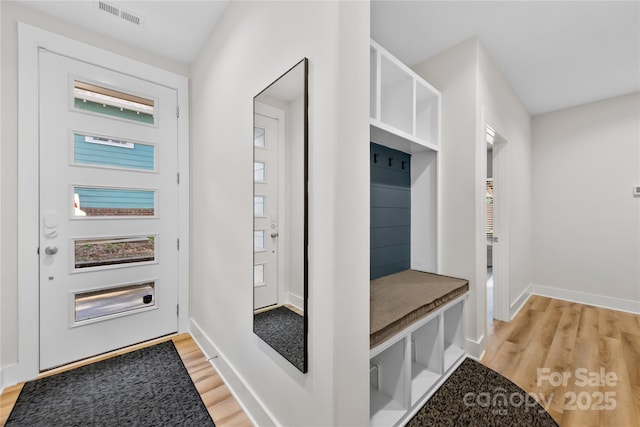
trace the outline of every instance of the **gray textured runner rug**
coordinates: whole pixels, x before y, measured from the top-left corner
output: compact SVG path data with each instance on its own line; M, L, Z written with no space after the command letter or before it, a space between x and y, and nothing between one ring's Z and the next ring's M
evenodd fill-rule
M304 372L304 335L304 317L283 306L263 312L254 315L254 332L263 340L300 370Z
M542 406L523 390L512 382L498 373L467 357L462 363L409 422L407 427L446 426L509 427L516 426L539 427L559 427Z
M192 381L172 341L159 344L54 375L25 383L5 426L10 427L27 426L31 427L90 426L195 426L200 427L215 426Z

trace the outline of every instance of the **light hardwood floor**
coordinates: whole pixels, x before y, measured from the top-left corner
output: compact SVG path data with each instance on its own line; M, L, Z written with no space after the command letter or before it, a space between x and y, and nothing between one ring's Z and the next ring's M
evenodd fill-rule
M220 377L205 357L189 334L182 334L163 338L93 358L50 371L39 377L47 376L104 359L169 340L173 341L194 384L217 427L248 427L253 425ZM15 386L7 387L0 398L0 425L4 426L12 408L24 384L22 383Z
M620 427L640 427L640 316L537 296L532 296L511 323L494 321L492 334L489 338L483 363L507 377L526 391L537 397L561 427L605 426ZM252 425L221 379L188 334L171 337L174 342L204 402L218 427ZM22 387L20 384L5 390L0 399L0 425L3 425ZM615 373L615 385L581 385L582 376L578 369L584 369L586 374ZM572 375L554 387L555 375ZM616 406L612 410L592 409L593 405L612 406ZM549 380L544 379L538 369L548 368ZM598 401L608 392L610 401ZM72 366L95 362L95 358ZM125 351L132 351L142 346L137 346ZM153 345L159 340L144 345ZM577 409L585 406L591 409Z
M606 309L537 296L532 296L514 319L509 323L493 321L493 333L489 338L483 363L511 380L537 399L548 411L561 427L613 426L618 427L640 427L640 316ZM547 367L548 371L538 371Z

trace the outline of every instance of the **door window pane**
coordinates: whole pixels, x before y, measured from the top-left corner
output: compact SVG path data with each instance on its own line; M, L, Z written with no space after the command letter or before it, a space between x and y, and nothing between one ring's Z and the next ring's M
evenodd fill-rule
M266 216L265 213L265 197L263 196L254 196L254 216L263 218Z
M76 109L92 112L149 124L154 124L154 101L152 100L114 90L79 81L74 81L74 104Z
M257 264L259 265L254 265L254 287L264 286L265 285L264 281L265 265L263 264Z
M254 146L260 148L265 148L265 129L257 127L254 127Z
M140 237L117 238L111 239L92 239L74 240L74 267L77 269L144 262L155 261L155 236L142 236Z
M264 183L265 181L265 163L263 162L254 162L254 180L255 182Z
M80 164L89 164L99 166L106 166L130 169L135 169L153 171L155 168L155 146L108 138L89 136L78 134L74 134L74 162Z
M75 321L78 322L130 311L155 305L155 282L145 283L125 286L89 292L75 294L74 298L75 306Z
M100 216L155 216L155 191L143 190L133 190L102 188L74 187L74 213L76 217L83 216L91 217Z
M265 250L265 230L254 230L254 251L257 252L261 252Z

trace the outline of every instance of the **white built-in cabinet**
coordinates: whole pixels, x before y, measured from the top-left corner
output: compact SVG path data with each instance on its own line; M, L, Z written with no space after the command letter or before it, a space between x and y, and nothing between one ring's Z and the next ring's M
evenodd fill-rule
M370 137L372 142L411 154L411 269L435 273L439 272L439 245L438 226L440 129L441 93L378 44L372 40L370 49L371 71ZM461 296L437 309L388 340L370 350L370 402L371 424L378 426L403 425L426 401L437 388L463 360L465 355L463 324L465 296Z
M438 264L438 204L440 129L441 93L374 41L371 41L370 55L371 65L371 110L370 137L372 142L411 154L411 268L415 270L437 273L439 269Z
M370 404L371 426L390 426L403 425L421 408L428 399L464 359L466 353L464 349L463 318L465 294L451 301L405 329L400 333L371 350L370 359Z
M440 144L440 121L441 99L441 93L374 41L371 41L370 55L371 67L370 85L371 93L370 109L371 125L380 131L390 134L389 147L410 153L422 151L429 149L438 151Z

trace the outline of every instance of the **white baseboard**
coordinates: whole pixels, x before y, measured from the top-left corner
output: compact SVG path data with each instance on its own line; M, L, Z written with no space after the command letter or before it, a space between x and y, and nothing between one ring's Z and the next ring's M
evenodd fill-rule
M531 284L531 293L537 295L558 299L615 310L636 314L640 314L640 301L625 300L618 298L575 291L540 285L536 284Z
M302 310L304 309L304 302L303 298L297 295L292 293L288 293L288 297L289 303Z
M477 340L473 340L469 338L466 338L466 347L467 355L472 358L479 361L484 353L485 341L485 336L484 334Z
M190 318L190 332L194 340L214 367L253 424L257 426L280 426L276 419L263 402L248 385L229 360L224 355L196 322Z
M14 385L19 382L17 372L18 368L18 364L11 364L6 366L0 367L0 395L4 390L6 388Z
M530 284L510 306L510 320L513 320L517 314L522 308L526 302L530 297L532 293L532 287Z

